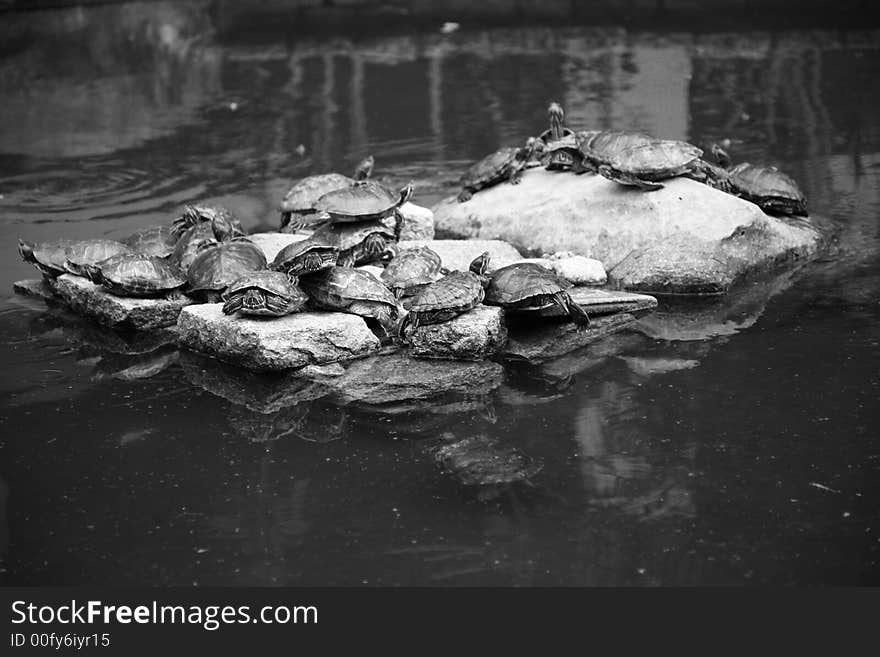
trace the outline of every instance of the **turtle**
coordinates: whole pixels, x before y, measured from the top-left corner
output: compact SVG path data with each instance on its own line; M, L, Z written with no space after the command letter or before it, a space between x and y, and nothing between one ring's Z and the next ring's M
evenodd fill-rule
M55 278L67 272L66 265L68 251L75 242L68 240L61 240L43 243L32 243L19 239L18 250L21 257L24 261L32 264L47 278Z
M88 277L90 272L89 268L113 256L130 253L135 253L132 249L121 242L113 240L97 239L75 242L68 248L65 268L68 272L76 275Z
M398 237L396 230L397 222L389 217L383 219L352 223L327 223L316 230L310 238L316 243L338 248L338 259L336 264L340 266L355 266L376 261L382 257L389 244L396 242Z
M574 135L582 158L581 167L598 173L598 166L609 164L613 156L629 147L652 142L654 138L644 133L629 131L583 131Z
M172 233L177 239L189 228L200 223L210 223L218 240L223 241L245 235L245 231L237 217L226 208L218 205L197 204L195 205L185 205L183 211L180 216L172 222Z
M488 280L486 273L489 263L489 253L485 252L475 258L470 264L468 271L452 271L436 281L427 285L405 303L408 312L401 323L398 331L401 339L407 341L407 327L414 331L421 325L443 323L477 306L483 301Z
M164 225L159 225L146 228L120 240L124 244L136 252L159 257L167 257L171 255L175 247L177 240L170 226Z
M791 177L780 171L776 167L757 165L743 162L729 170L727 181L730 192L756 204L765 212L773 214L808 216L805 196Z
M505 181L515 184L519 183L523 171L536 152L538 140L530 136L523 147L508 147L502 148L487 156L470 167L461 177L459 181L462 190L457 197L458 202L467 202L475 192Z
M338 189L325 194L315 202L314 208L331 222L353 222L377 220L392 216L398 218L398 208L412 197L414 182L411 181L397 193L373 181L365 181L346 188Z
M316 240L310 237L303 240L291 243L278 252L270 266L271 270L298 275L304 275L313 273L336 265L339 255L339 248Z
M401 312L397 299L380 280L368 272L355 268L335 266L300 279L300 285L309 296L313 304L320 308L350 313L375 321L379 326L386 340L391 338Z
M541 133L538 137L539 141L546 145L560 140L566 137L574 136L574 131L564 127L564 111L561 105L556 102L551 102L547 109L550 121L550 128Z
M415 294L422 288L438 279L441 274L441 258L436 252L426 246L399 250L392 248L393 256L382 272L380 278L398 298Z
M297 312L303 308L308 298L299 286L296 276L274 271L259 271L244 275L231 283L223 297L224 303L222 310L224 314L233 314L240 312L245 315L268 316L276 317Z
M229 285L246 274L266 270L267 264L265 256L262 250L246 238L236 238L229 241L203 248L193 261L187 273L188 293L197 299L211 303L220 301L222 294Z
M285 193L280 206L281 215L280 230L294 232L303 226L314 222L319 218L314 206L315 202L326 193L339 189L351 186L357 182L365 181L370 177L374 164L373 156L368 156L357 165L353 178L336 173L320 174L306 177L297 182Z
M615 153L608 162L598 167L598 173L604 177L624 185L634 186L647 191L661 189L664 185L659 181L679 176L685 175L704 181L715 176L714 170L701 158L703 150L686 142L674 140L653 140L649 142L628 147Z
M559 306L578 326L589 326L590 320L586 311L573 301L566 290L574 286L571 282L557 275L549 269L536 263L515 263L498 269L491 275L485 296L485 304L499 306L510 312L519 313L540 311L552 306Z
M170 263L179 269L183 275L187 274L189 268L199 252L208 246L219 244L218 234L215 230L215 222L199 222L185 230L177 241L169 258Z
M548 108L548 112L550 120L550 128L539 135L538 140L544 147L541 160L547 170L559 170L574 169L579 172L581 160L574 131L564 126L564 111L560 103L552 102Z
M126 297L168 297L173 298L179 295L179 291L188 281L165 259L138 253L124 253L110 258L94 265L90 265L86 267L90 279L102 285L115 295Z

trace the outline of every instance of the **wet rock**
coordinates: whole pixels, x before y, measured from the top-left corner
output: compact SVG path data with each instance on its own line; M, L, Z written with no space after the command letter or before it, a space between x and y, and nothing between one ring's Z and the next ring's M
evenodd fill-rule
M699 365L699 361L692 359L653 357L647 357L627 356L621 358L634 373L641 376L648 377L659 374L694 368Z
M42 277L41 279L28 279L17 281L13 283L13 291L17 294L39 298L46 300L54 300L56 296L53 286Z
M399 240L433 240L434 236L434 214L430 209L408 202L399 207L399 211L402 221L400 228Z
M448 233L467 238L501 238L519 248L543 252L568 251L588 255L601 261L613 279L625 279L628 290L658 291L654 278L645 285L630 264L619 271L614 271L632 252L645 249L649 252L639 258L641 271L664 271L679 292L690 292L689 272L696 266L701 273L694 281L696 294L705 289L724 291L734 279L760 269L813 254L819 246L820 234L809 221L774 218L764 214L756 205L683 177L667 181L663 189L647 193L592 175L560 175L538 169L526 171L520 185L498 185L478 193L467 203L458 203L454 198L446 199L434 208L436 226ZM694 240L687 257L676 258L675 249L658 247L662 241L672 238L682 245ZM723 254L722 263L714 262L719 250Z
M559 320L555 321L549 320L540 321L532 320L519 321L509 318L508 323L509 340L503 356L507 359L535 364L558 357L592 343L610 334L623 329L635 322L637 318L627 312L591 318L591 326L581 330L572 322Z
M310 364L334 362L359 358L379 349L380 343L361 317L345 313L319 312L298 313L277 318L250 318L223 315L222 304L202 304L188 307L181 313L178 323L179 340L182 346L255 371L275 371L299 368Z
M482 253L488 251L490 256L489 270L492 271L503 266L522 260L521 254L512 246L506 242L498 240L409 240L400 242L400 249L415 248L422 246L427 246L436 252L441 258L442 266L450 270L467 270L472 260Z
M107 354L100 359L92 373L91 380L98 381L109 379L114 379L124 381L134 381L153 377L169 368L178 361L179 351L173 346L142 354L133 355Z
M72 309L82 315L89 317L106 326L122 329L146 330L173 326L183 308L194 302L181 294L179 298L169 299L164 298L152 299L119 297L108 292L101 286L95 284L82 277L66 274L55 279L55 290L59 298Z
M458 440L448 437L444 441L429 448L429 452L440 466L459 480L466 487L488 487L491 491L497 487L526 482L542 469L542 465L523 452L508 445L501 445L499 440L482 435L477 435Z
M607 275L603 264L598 260L565 252L558 252L545 257L548 261L549 267L558 275L568 280L577 286L602 285L607 282Z
M274 259L278 252L290 244L296 242L306 239L309 235L299 233L293 234L277 232L264 232L248 235L248 239L261 249L264 253L268 262L271 263Z
M478 360L491 357L503 349L507 341L507 332L504 319L504 311L500 308L481 305L449 321L438 324L420 326L413 332L410 350L412 356L420 358L454 359L463 360Z
M461 362L438 360L415 360L401 352L391 354L354 361L346 365L344 374L321 377L314 379L333 389L337 397L344 401L375 405L396 404L405 400L433 400L438 397L461 396L471 398L485 395L500 385L503 378L503 366L490 361L472 362Z

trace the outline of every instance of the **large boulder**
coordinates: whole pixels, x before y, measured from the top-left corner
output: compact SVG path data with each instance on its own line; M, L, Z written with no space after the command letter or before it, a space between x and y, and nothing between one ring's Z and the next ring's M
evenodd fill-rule
M434 218L433 213L430 209L408 202L399 207L399 212L401 220L399 235L400 240L432 240L434 237Z
M450 270L467 270L472 260L484 252L488 252L490 257L489 272L504 266L522 260L522 255L509 243L499 240L476 240L457 239L455 240L401 240L399 244L401 249L414 248L426 245L440 255L442 266Z
M362 357L378 350L381 344L361 317L345 313L317 312L297 313L278 318L248 318L237 315L229 316L222 313L222 304L201 304L188 307L180 315L177 326L181 346L210 355L227 362L257 371L275 371L299 368L309 365L341 361Z
M412 333L410 353L415 357L466 360L478 360L491 357L500 351L507 343L507 332L502 308L481 305L448 321L437 324L420 326Z
M450 197L434 207L436 228L461 238L504 239L523 251L545 253L564 250L601 260L612 279L623 281L627 288L645 291L703 292L707 289L724 292L737 278L789 259L813 254L819 246L820 233L809 221L769 217L753 204L684 177L665 181L664 188L650 193L623 186L593 174L575 175L536 169L526 171L519 185L498 185L482 191L463 204ZM687 255L677 256L676 246L690 243ZM638 251L638 268L623 261ZM692 283L689 271L696 265L700 273ZM670 286L658 286L657 279L669 278ZM719 251L724 256L716 263Z
M183 294L173 298L162 298L152 299L120 297L109 293L105 288L79 276L65 274L55 279L53 284L57 295L62 301L79 314L87 316L106 326L121 329L147 330L171 326L175 324L182 309L194 302Z

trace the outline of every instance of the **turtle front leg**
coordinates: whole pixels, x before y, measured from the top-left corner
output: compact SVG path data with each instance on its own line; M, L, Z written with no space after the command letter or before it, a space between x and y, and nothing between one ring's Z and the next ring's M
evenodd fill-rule
M227 315L232 315L241 310L243 303L243 295L239 294L231 297L225 302L222 308L222 312Z
M473 195L473 191L468 188L463 188L457 197L458 202L461 203L469 201Z
M652 191L661 189L665 186L662 183L645 180L632 175L617 171L606 165L599 166L598 173L607 179L622 185L630 186L634 186L644 191Z
M348 250L340 253L339 257L337 261L337 266L341 267L350 268L355 267L355 255L353 250Z
M567 292L559 292L553 295L554 302L563 309L577 326L582 329L590 326L590 319L586 311L580 305L573 301Z
M523 170L518 168L513 171L508 178L508 182L512 185L517 185L521 182L522 174Z

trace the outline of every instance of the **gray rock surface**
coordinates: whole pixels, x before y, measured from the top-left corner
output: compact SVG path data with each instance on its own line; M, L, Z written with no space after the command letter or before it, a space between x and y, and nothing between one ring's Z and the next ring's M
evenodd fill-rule
M114 328L145 330L165 327L174 325L181 310L194 302L183 295L176 299L152 299L130 298L115 296L99 286L82 277L66 274L55 279L55 290L59 298L72 309L80 314L94 319L104 325Z
M54 286L41 277L40 279L28 279L17 281L13 283L13 291L17 294L25 296L30 296L43 299L48 301L56 298Z
M292 243L301 241L307 238L307 234L298 233L294 234L277 232L265 232L248 235L248 239L260 248L266 256L267 262L271 263L279 251Z
M507 331L504 319L504 313L502 308L481 305L449 321L438 324L420 326L412 333L410 352L412 356L420 358L454 359L459 360L478 360L491 357L503 349L507 341Z
M604 285L607 281L607 274L602 262L596 259L564 252L558 252L545 257L549 263L549 267L558 275L579 286L594 285Z
M257 371L275 371L299 368L307 365L341 361L365 356L379 349L380 343L361 317L343 313L319 312L298 313L278 318L250 318L223 315L222 304L201 304L186 308L179 317L178 326L180 345L189 349L210 355L227 362Z
M503 355L506 359L537 364L563 355L588 345L610 334L628 327L636 321L636 317L628 313L618 313L592 318L590 327L581 330L572 322L550 320L543 322L536 321L520 322L508 321L509 340Z
M427 246L436 252L441 258L442 266L450 270L467 270L472 260L487 250L490 255L490 271L523 259L521 254L507 242L496 240L475 240L401 240L400 249L415 248L422 246Z
M434 236L434 216L431 210L407 201L399 209L402 220L399 237L402 240L433 240Z
M465 204L449 198L434 207L436 228L464 238L503 239L523 250L543 252L568 251L600 260L613 279L624 281L627 288L644 291L674 290L700 293L707 289L723 291L736 279L762 269L813 254L820 244L820 232L807 220L791 220L766 216L756 205L683 177L666 181L663 189L651 193L620 185L596 175L553 174L542 169L527 170L520 185L498 185L478 193ZM637 267L631 262L616 270L631 253L639 251ZM676 256L675 246L689 243L688 254ZM696 266L698 273L694 278L688 273ZM671 283L657 286L665 276ZM671 239L666 248L660 244ZM647 278L643 286L642 271Z

